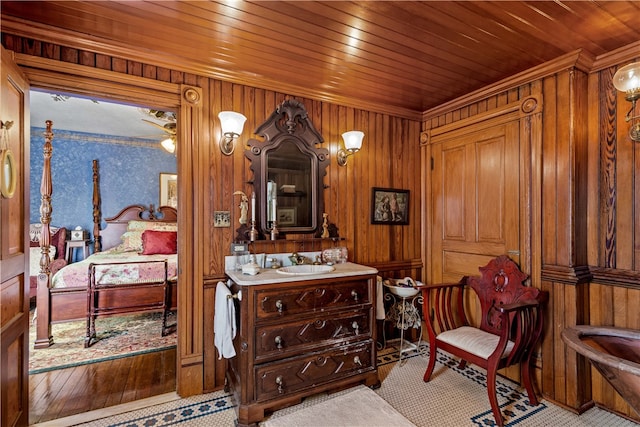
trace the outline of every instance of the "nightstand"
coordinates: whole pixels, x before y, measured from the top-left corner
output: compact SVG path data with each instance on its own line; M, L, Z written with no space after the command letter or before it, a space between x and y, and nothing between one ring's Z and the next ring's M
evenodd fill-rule
M89 246L92 241L88 239L83 240L66 240L66 251L65 258L69 264L73 262L74 253L76 249L83 249L83 255L85 260L89 255Z

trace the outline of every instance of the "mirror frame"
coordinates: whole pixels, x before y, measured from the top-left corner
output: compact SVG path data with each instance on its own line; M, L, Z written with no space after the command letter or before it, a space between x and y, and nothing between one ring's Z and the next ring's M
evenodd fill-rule
M267 235L271 232L267 227L267 213L266 198L268 175L267 161L269 152L277 148L283 143L294 143L303 154L309 155L311 162L311 226L278 226L278 232L283 233L313 233L319 230L323 211L323 191L325 187L323 183L327 167L330 161L328 149L315 146L324 142L324 140L311 121L303 104L295 100L285 100L276 109L266 121L256 129L255 134L261 136L264 140L251 139L247 142L249 149L245 151L245 155L251 162L250 168L253 172L254 176L252 183L256 197L256 222L261 234Z

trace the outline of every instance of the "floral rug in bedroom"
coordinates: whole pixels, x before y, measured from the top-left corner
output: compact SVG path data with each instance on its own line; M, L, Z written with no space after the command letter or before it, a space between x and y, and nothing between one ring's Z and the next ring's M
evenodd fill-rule
M88 348L84 348L84 340L86 333L86 320L61 323L52 325L52 332L54 343L51 347L42 349L34 349L35 335L35 323L31 321L29 339L29 374L34 374L64 368L168 349L177 345L177 335L175 331L165 336L161 336L162 314L157 312L106 317L99 317L96 321L96 329L97 341ZM167 325L174 325L176 321L176 316L173 312L168 319Z

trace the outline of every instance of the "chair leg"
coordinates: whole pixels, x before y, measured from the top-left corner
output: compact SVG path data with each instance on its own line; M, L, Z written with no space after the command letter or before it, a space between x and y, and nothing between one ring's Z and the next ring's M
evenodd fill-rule
M528 394L529 402L532 405L537 406L539 403L537 396L534 389L532 380L533 376L533 368L530 362L529 357L525 361L521 362L521 367L522 381Z
M435 342L430 342L430 346L429 350L430 352L428 365L424 375L423 379L424 383L429 381L434 369L437 355L437 348Z
M497 398L496 387L496 382L497 370L495 366L493 367L488 367L487 372L487 384L488 396L493 415L497 426L503 427L504 421L502 414L500 410Z

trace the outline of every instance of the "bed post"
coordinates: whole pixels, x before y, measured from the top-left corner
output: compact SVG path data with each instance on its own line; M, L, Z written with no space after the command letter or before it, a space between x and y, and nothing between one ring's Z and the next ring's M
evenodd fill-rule
M51 201L52 189L51 164L53 131L52 133L52 120L46 120L45 142L43 148L43 169L40 189L41 195L40 220L42 224L42 228L40 236L41 257L40 262L40 271L37 277L37 315L36 338L34 345L35 349L49 347L53 342L50 319L51 313L51 305L49 288L51 276L50 269L50 256L49 258L51 236L50 233L50 225L52 209Z
M99 189L99 164L97 159L93 159L93 218L94 226L93 230L94 238L94 253L101 252L101 247L102 245L100 233L101 217L101 197Z

